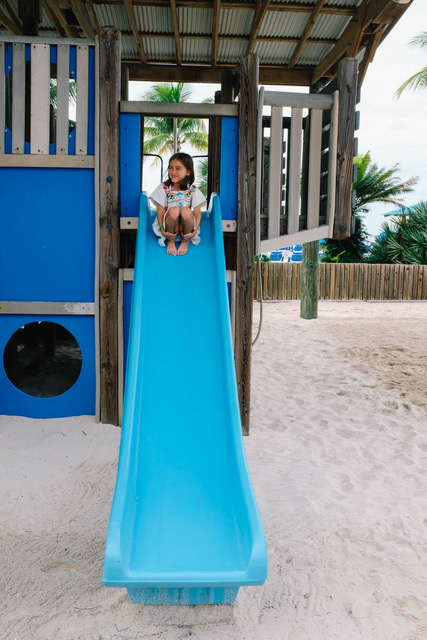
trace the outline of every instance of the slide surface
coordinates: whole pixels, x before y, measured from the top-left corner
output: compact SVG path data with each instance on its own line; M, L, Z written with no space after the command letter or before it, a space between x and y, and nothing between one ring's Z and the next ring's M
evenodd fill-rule
M214 195L209 211L202 216L200 245L189 247L188 255L173 257L159 246L151 228L153 218L146 195L142 193L135 267L121 441L116 485L107 537L103 579L104 585L126 587L132 602L160 604L196 604L233 602L241 585L263 584L267 575L267 558L265 540L250 481L243 448L232 347L219 197Z

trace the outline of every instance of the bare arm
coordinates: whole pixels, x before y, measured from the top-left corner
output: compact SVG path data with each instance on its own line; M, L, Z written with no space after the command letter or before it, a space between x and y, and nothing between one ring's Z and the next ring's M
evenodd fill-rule
M164 214L164 208L161 204L157 204L157 217L158 227L162 235L168 240L175 240L177 235L176 233L174 234L167 231L165 229L163 226Z

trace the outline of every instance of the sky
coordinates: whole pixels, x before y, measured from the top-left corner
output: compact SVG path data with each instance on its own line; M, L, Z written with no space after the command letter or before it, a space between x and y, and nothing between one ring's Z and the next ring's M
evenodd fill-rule
M427 65L427 51L408 45L411 38L423 31L427 31L427 0L415 0L377 50L374 60L369 66L361 90L361 101L358 107L360 114L360 127L357 133L359 154L371 151L371 160L380 166L388 169L398 164L398 175L401 180L406 180L412 177L419 177L419 181L413 192L405 196L403 203L406 207L427 199L427 136L426 131L427 111L427 91L405 91L398 101L394 94L403 81ZM365 216L365 224L370 235L375 236L380 232L381 224L386 221L384 214L394 210L392 206L377 203L371 206L370 212ZM213 97L220 85L201 84L193 86L194 92L190 102L201 102L204 98ZM160 181L160 168L150 169L144 168L144 190L152 190ZM141 94L151 83L131 82L129 100L141 99ZM267 89L288 90L298 90L297 88L269 87Z

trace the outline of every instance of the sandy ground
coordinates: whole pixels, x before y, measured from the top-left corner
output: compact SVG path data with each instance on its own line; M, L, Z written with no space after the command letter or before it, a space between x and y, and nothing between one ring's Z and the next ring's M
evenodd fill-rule
M265 302L263 329L253 353L251 437L244 439L249 467L267 539L269 555L269 578L263 587L241 588L234 607L156 607L130 605L125 590L103 588L101 581L105 537L114 486L120 434L118 427L95 424L92 416L43 421L4 416L0 418L0 640L133 640L154 638L164 640L335 640L426 640L427 634L427 399L425 392L427 352L427 303L320 302L318 320L301 320L297 302Z

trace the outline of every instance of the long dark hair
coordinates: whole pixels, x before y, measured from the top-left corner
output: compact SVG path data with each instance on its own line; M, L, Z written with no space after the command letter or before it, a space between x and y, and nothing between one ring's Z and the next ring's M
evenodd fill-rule
M181 152L177 152L170 157L168 165L174 160L181 162L188 172L190 170L190 175L185 177L183 181L182 180L180 184L180 188L184 190L193 184L195 179L194 166L193 159L189 154ZM167 178L163 181L167 186L171 186L172 182L169 176L169 168L167 171Z

